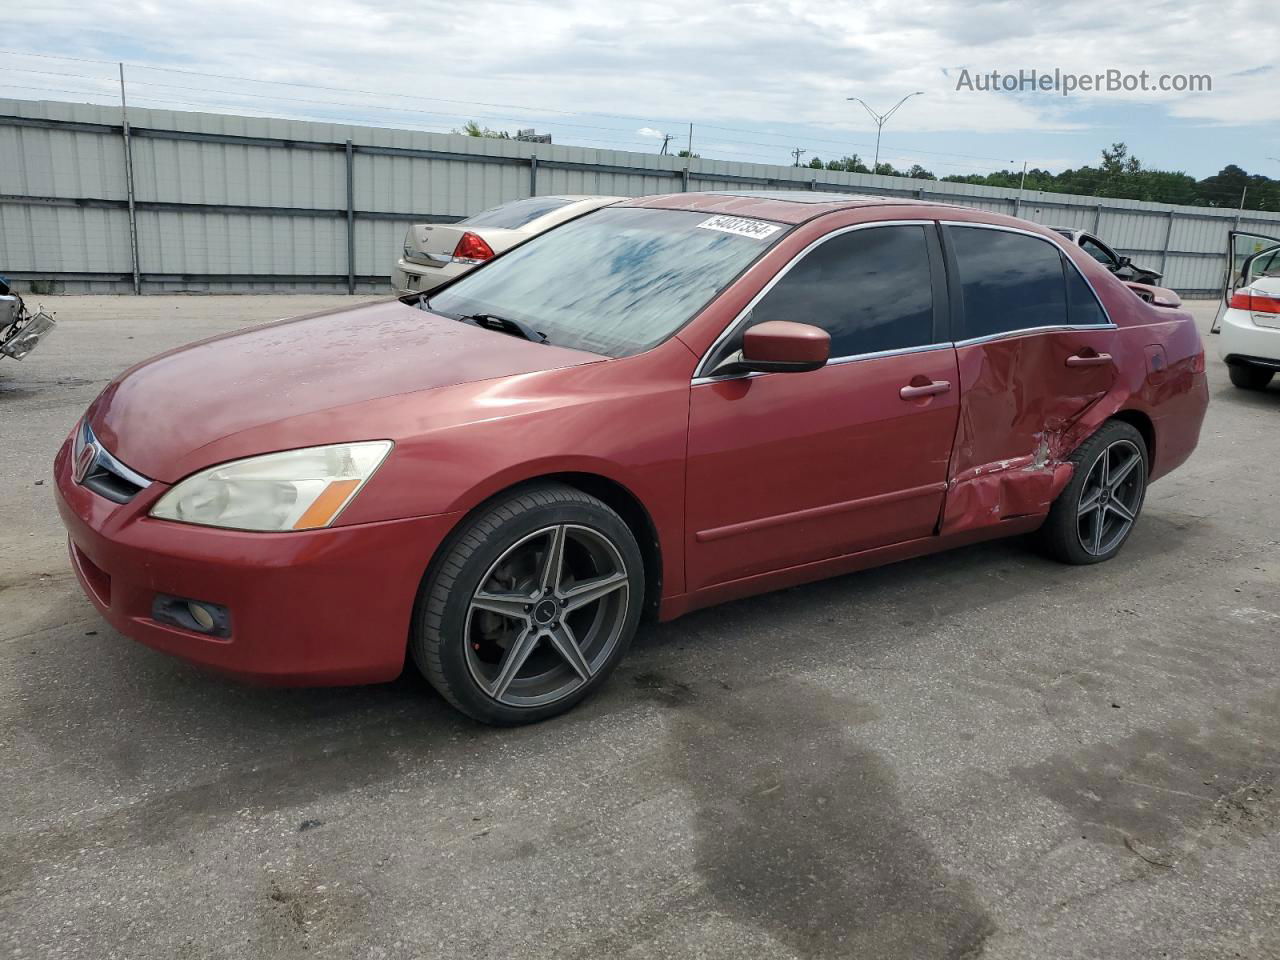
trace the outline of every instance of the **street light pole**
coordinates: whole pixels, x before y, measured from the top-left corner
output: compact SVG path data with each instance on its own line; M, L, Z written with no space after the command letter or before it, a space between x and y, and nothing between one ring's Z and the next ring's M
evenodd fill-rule
M884 123L911 97L923 94L923 91L915 91L905 96L884 114L879 114L860 98L856 97L848 97L847 100L859 102L872 118L877 126L877 138L872 172L874 173L878 167L878 162L881 134Z

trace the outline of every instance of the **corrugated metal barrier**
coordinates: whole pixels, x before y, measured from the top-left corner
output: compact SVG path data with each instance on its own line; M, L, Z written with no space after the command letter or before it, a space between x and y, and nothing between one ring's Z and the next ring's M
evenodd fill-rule
M694 190L785 189L887 194L967 205L1048 224L1087 229L1136 262L1164 273L1165 283L1187 296L1217 293L1224 275L1226 235L1234 226L1280 237L1280 217L1239 211L1035 192L813 169L647 154L317 122L129 108L128 158L120 110L104 106L0 99L0 272L49 292L158 292L379 291L389 289L388 276L409 222L452 222L499 203L538 194L585 193L636 195Z

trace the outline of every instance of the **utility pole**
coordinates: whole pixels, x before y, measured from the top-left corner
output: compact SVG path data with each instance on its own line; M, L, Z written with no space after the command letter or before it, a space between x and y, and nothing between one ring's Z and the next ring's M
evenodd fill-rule
M689 126L687 146L687 155L690 159L693 156L692 151L693 123L690 123Z
M1239 207L1239 210L1243 211L1245 203L1245 199L1247 195L1247 184L1242 190L1242 194Z
M130 237L130 245L132 264L132 284L134 295L140 294L140 276L138 252L134 182L131 147L131 134L127 111L124 70L124 62L118 62L122 115L122 128Z
M802 155L808 152L806 149L798 148L798 147L792 150L791 154L794 158L794 162L793 166L798 167L800 166L800 159Z
M1017 199L1015 205L1015 217L1020 215L1020 211L1025 183L1028 162L1024 160Z
M878 162L881 133L884 124L907 100L914 96L922 95L924 91L915 91L905 96L884 114L879 114L860 98L856 97L848 97L847 100L859 102L872 118L877 127L877 134L875 156L872 170L874 174L878 167Z
M664 133L662 146L659 155L666 155L668 152L668 145L673 138L672 135Z

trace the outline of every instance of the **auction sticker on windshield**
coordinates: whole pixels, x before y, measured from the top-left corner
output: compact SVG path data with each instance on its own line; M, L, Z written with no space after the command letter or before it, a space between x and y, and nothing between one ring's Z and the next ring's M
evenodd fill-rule
M717 215L699 223L697 227L757 239L764 239L779 231L782 227L764 221L748 218L723 215Z

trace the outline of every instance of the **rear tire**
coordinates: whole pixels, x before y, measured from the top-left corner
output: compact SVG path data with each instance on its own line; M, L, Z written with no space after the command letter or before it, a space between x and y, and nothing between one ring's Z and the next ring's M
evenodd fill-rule
M1129 537L1143 505L1149 470L1148 453L1144 439L1134 427L1121 421L1111 419L1067 457L1075 466L1073 477L1054 503L1044 524L1037 533L1037 545L1047 555L1064 563L1079 565L1103 562L1115 556Z
M1263 390L1270 384L1275 372L1264 368L1236 364L1228 366L1229 374L1232 384L1238 388L1252 390Z
M645 594L643 559L633 534L618 514L597 498L562 483L542 483L516 491L485 508L450 539L419 593L409 646L416 665L436 690L457 709L479 721L500 726L538 722L567 711L600 686L624 655L638 626Z

